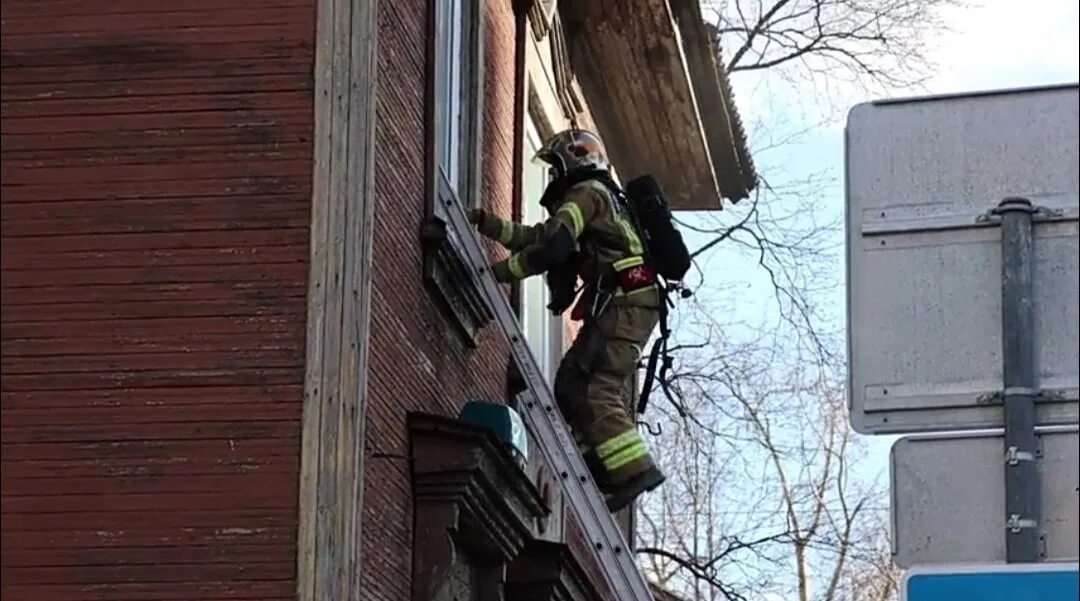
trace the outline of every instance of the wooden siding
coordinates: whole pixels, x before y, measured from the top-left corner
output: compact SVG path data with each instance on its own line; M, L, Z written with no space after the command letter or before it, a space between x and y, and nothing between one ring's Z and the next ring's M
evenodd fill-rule
M303 385L312 165L312 73L315 3L311 0L145 2L133 0L3 0L2 115L2 577L4 600L295 599L298 462Z
M562 13L570 31L588 32L569 41L574 67L589 105L592 109L612 162L626 181L644 174L653 174L662 185L674 209L719 210L721 201L701 122L699 111L675 25L666 0L602 0L587 4L567 3Z
M310 269L308 292L306 376L302 432L297 601L359 601L361 594L361 544L364 473L367 463L364 453L371 309L372 236L374 227L374 175L377 33L376 0L317 0L317 25L314 92L314 156Z

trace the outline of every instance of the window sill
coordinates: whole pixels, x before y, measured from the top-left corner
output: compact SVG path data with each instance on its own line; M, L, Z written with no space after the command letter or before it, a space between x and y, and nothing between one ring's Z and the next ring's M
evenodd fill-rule
M438 178L437 197L421 233L424 255L423 273L425 286L438 300L458 331L469 346L476 348L479 344L481 331L493 318L493 314L487 305L462 241L470 232L459 232L454 229L453 221L446 214L447 206L457 202L454 193L440 169Z

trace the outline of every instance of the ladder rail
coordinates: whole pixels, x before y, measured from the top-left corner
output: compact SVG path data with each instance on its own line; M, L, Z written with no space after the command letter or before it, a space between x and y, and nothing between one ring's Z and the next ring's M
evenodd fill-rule
M522 376L528 384L528 390L518 396L519 408L527 425L540 444L540 449L548 463L559 475L559 480L573 512L577 515L611 589L619 601L652 601L653 597L621 531L607 508L606 504L571 436L565 422L556 407L552 391L543 377L509 302L492 275L488 259L461 205L452 194L440 199L452 234L460 241L472 269L472 273L509 344Z

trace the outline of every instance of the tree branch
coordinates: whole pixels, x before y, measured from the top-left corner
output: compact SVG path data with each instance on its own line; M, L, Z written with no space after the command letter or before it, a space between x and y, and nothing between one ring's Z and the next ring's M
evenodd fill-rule
M730 601L747 601L746 597L732 590L714 575L710 574L709 570L689 560L663 549L652 547L644 547L636 550L636 554L647 554L663 557L675 563L688 572L696 579L708 583Z

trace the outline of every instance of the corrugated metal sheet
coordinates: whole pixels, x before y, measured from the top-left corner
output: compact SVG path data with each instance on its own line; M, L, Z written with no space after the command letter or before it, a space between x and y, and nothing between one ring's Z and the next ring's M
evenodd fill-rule
M2 27L2 478L3 597L12 600L290 599L295 597L296 503L304 350L311 160L314 2L300 0L147 2L140 0L4 0Z

